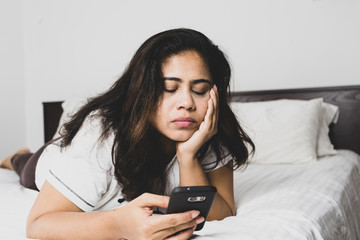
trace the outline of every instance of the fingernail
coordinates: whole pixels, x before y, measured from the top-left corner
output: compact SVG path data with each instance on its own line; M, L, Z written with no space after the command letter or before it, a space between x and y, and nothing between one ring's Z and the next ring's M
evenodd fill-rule
M191 218L195 218L201 213L199 211L196 211L192 212L191 216L193 217Z
M195 222L196 222L196 224L202 223L204 221L204 217L201 217L197 218Z

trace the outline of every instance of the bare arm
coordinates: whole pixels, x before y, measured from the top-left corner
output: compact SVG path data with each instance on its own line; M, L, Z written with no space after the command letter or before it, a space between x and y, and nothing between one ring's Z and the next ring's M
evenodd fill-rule
M229 162L228 164L214 171L207 173L208 177L211 184L217 188L218 193L217 195L210 213L209 212L208 220L217 220L222 219L228 216L235 216L236 212L233 187L233 173L232 162Z
M235 215L235 205L233 189L233 177L232 162L230 162L226 165L220 168L206 174L198 161L192 161L195 165L184 166L180 167L180 186L202 186L211 185L217 187L217 194L215 198L214 202L208 216L207 220L221 220L226 217Z
M68 240L75 239L79 240L84 239L132 239L142 238L147 239L163 239L181 230L187 230L179 234L167 239L188 239L191 235L196 225L204 220L198 216L198 211L190 211L185 213L156 216L152 216L152 207L167 207L169 199L168 197L150 194L144 194L129 203L123 207L113 210L100 212L84 212L75 205L54 188L50 183L45 182L29 214L27 225L27 235L29 238L46 239L64 239Z

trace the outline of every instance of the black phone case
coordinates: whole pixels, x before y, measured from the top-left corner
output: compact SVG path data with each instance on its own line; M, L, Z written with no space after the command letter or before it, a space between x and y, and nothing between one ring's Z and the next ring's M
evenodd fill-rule
M217 192L216 188L213 186L192 186L190 187L178 187L174 188L172 192L170 197L170 201L168 206L167 213L176 213L185 212L191 210L196 210L200 211L200 215L206 220L207 217ZM205 221L197 225L195 231L201 230L205 223ZM205 199L202 198L205 197Z

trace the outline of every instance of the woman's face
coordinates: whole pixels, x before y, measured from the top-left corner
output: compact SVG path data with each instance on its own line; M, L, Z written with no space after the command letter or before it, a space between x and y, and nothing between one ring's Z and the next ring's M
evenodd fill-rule
M203 120L208 107L209 93L213 85L213 82L207 65L196 51L186 51L179 54L172 56L165 60L162 65L162 69L164 80L164 90L154 117L154 125L159 132L168 138L174 141L187 141L199 127Z

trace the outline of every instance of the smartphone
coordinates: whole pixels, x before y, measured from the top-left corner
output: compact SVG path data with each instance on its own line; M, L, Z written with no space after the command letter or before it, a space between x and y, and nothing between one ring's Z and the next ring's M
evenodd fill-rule
M170 201L166 213L178 213L187 211L192 210L196 210L200 211L200 215L206 220L211 207L217 192L216 188L213 186L190 186L188 187L177 187L172 190L170 197ZM201 230L205 223L205 221L197 225L195 231Z

